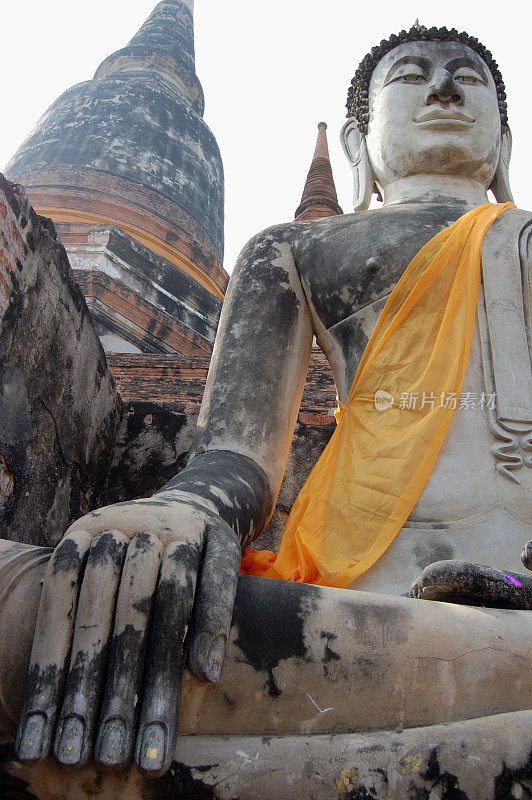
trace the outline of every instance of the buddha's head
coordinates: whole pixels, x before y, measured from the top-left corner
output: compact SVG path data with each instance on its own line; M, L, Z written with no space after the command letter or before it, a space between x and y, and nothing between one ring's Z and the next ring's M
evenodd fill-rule
M499 202L511 199L508 181L508 169L511 141L507 118L506 97L501 75L491 53L474 38L454 30L416 27L383 41L363 59L352 81L348 96L348 119L341 132L344 149L353 169L355 184L355 210L362 210L368 207L373 189L383 192L388 185L403 178L418 175L436 175L471 179L493 190Z

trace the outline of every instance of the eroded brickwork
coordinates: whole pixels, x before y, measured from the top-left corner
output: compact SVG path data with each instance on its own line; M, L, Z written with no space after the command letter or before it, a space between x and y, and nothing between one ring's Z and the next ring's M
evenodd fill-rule
M121 396L125 402L136 400L147 402L174 403L181 403L186 413L197 414L200 407L210 361L210 357L185 357L176 355L108 354L108 362ZM308 426L324 426L334 422L334 410L336 406L336 394L330 367L325 356L318 348L314 348L312 353L298 419L298 422Z
M71 522L86 510L99 504L106 477L120 411L120 403L82 293L76 283L63 246L58 242L52 221L36 216L23 189L0 176L0 528L2 537L35 544L55 545Z

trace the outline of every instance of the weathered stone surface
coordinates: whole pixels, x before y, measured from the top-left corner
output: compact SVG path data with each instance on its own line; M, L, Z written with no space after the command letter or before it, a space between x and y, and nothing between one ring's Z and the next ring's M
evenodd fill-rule
M468 562L452 560L442 560L429 565L412 585L409 596L427 600L434 600L480 606L513 609L532 610L532 577ZM525 547L525 551L532 546L531 542ZM523 564L527 566L526 560L522 557Z
M93 301L88 303L93 317L105 325L107 306L134 324L140 325L143 333L136 342L133 334L131 340L140 350L158 352L202 353L210 354L215 335L222 302L191 276L175 265L118 228L94 230L88 233L85 240L73 241L66 222L58 233L67 248L69 259L86 298L90 296ZM198 278L202 274L198 268Z
M305 757L294 736L362 734L364 755L358 765L346 764L335 779L327 770L326 796L447 799L522 797L529 791L531 733L530 612L426 603L398 596L410 582L410 573L438 555L473 557L480 547L492 565L506 558L528 523L526 473L519 485L492 463L493 416L484 405L469 424L458 407L434 471L409 519L362 587L390 594L329 589L242 577L228 640L226 669L216 687L198 683L186 675L181 708L181 731L184 735L289 737L297 755L281 764L286 796L302 796L293 772ZM245 542L263 529L276 497L289 450L314 333L330 357L341 401L346 402L352 377L386 298L417 251L470 207L482 204L497 167L501 140L492 82L478 93L461 87L460 63L484 75L483 65L458 43L430 42L405 55L423 73L387 84L388 107L377 91L377 128L397 158L373 177L384 189L385 209L340 219L277 226L254 238L244 252L228 295L189 465L154 499L111 506L80 521L78 535L106 537L111 528L132 537L147 533L160 540L173 562L149 600L155 595L154 636L146 664L136 761L141 770L160 776L169 766L175 750L176 717L183 649L196 580L212 574L206 560L198 574L200 553L209 556L208 533L217 521ZM205 778L184 769L188 758L177 758L178 785L166 777L158 794L203 792L207 796L257 796L260 751L241 751L251 764L242 782L226 749L224 761L238 778L229 788L211 772L215 763L191 757ZM472 104L471 135L432 149L412 121L430 105L466 102ZM17 754L26 762L49 754L46 740L55 721L38 683L29 684ZM484 355L486 341L497 345L497 336L485 337L480 320L492 307L481 299L465 391L480 393L499 362ZM42 605L34 653L52 646L51 621L73 585L68 574L63 587L46 580L42 598L60 598ZM521 291L520 245L526 250L530 216L508 211L507 236L516 246L501 259ZM196 596L200 619L211 617L205 652L208 658L223 629L222 611L230 609L229 592ZM73 725L71 765L83 765L92 733L81 729L82 716ZM67 633L60 629L61 656L33 662L66 671ZM465 176L429 171L447 167L441 153L462 165L464 153L470 168ZM73 640L91 642L92 632L83 603ZM457 128L441 110L420 119L445 131ZM20 584L40 577L43 565L34 563L20 575ZM5 716L16 720L16 692L6 692ZM102 792L102 776L88 773L84 790ZM126 648L124 659L143 665L143 650ZM112 593L97 606L111 619L115 608ZM409 354L387 363L391 371L405 369ZM518 432L529 431L530 416L515 419ZM382 81L406 61L383 65ZM96 669L100 688L107 675L102 657ZM323 775L312 761L297 774ZM143 780L140 792L151 796L158 788ZM126 618L119 602L114 619L121 626ZM514 340L509 335L505 358L511 359ZM389 178L399 164L404 182ZM42 771L38 791L43 793L46 773ZM428 173L416 169L424 156ZM87 595L96 596L89 576ZM59 709L59 691L50 707ZM80 683L79 702L87 701ZM363 399L372 404L373 389ZM53 575L58 550L50 562Z
M223 267L223 166L215 138L203 120L203 91L195 70L192 2L162 0L127 46L110 55L97 69L94 79L70 88L53 104L6 167L8 177L25 186L37 212L54 220L87 302L106 352L210 354L228 277Z
M190 9L175 0L163 0L127 47L107 58L96 72L95 78L72 87L57 99L6 167L7 175L31 187L61 187L61 172L73 168L82 171L80 187L88 187L83 177L84 172L96 171L133 182L173 202L198 222L209 238L221 262L223 254L223 168L216 140L202 118L203 98L200 84L194 72L193 20ZM48 169L52 164L58 180L43 181L38 172ZM178 223L174 228L174 236L189 237ZM218 267L218 281L225 285L226 274ZM115 188L108 195L120 199L120 187ZM84 209L93 211L89 202ZM70 135L63 135L67 125Z
M124 405L123 414L117 433L105 496L105 504L149 496L158 490L181 470L185 464L191 444L197 416L184 414L182 403L169 404L134 401Z
M0 786L11 800L55 800L59 797L80 800L95 797L99 800L265 800L427 800L512 800L529 797L532 787L532 764L528 734L532 721L531 711L511 714L501 714L464 723L367 734L312 735L279 737L239 736L217 737L181 737L172 766L166 776L153 780L143 778L135 769L116 775L107 775L88 767L77 773L67 773L51 762L31 770L13 761L10 747L0 748Z
M52 223L35 215L22 188L6 181L2 175L0 182L0 525L3 538L45 545L56 544L73 520L100 503L120 411L119 400L83 296L75 281L64 249L57 239Z
M197 414L200 408L210 361L209 357L195 357L175 355L109 353L107 359L112 373L123 401L137 400L168 403L178 402L184 404L185 412ZM317 348L313 348L307 373L305 386L297 420L307 426L330 425L334 420L334 410L337 404L334 384L330 366L324 354Z
M139 401L125 403L116 439L104 499L106 504L150 496L181 471L187 461L197 420L197 414L185 413L185 403L151 402ZM255 541L253 547L277 550L285 524L297 495L333 432L336 423L325 425L306 425L298 422L294 435L283 480L272 518L260 538ZM182 386L175 389L179 396L185 391Z
M452 722L531 708L532 682L529 641L532 617L528 611L477 608L287 582L240 575L223 671L218 684L202 683L186 671L183 682L180 715L180 733L198 735L279 735L376 731ZM0 616L0 624L7 641L11 640L9 663L0 662L0 694L4 740L13 734L22 703L21 691L28 662L42 576L50 554L39 549L13 553L11 543L0 543L0 577L3 587L7 573L12 578ZM37 589L28 594L28 602L17 621L9 611L12 606L11 595L33 586ZM13 554L25 561L12 562ZM20 631L14 642L14 630Z
M277 551L282 534L293 504L300 490L331 436L335 428L334 421L328 425L307 425L298 421L294 434L285 472L273 515L267 527L261 536L252 544L255 549L268 549Z
M52 761L32 769L15 763L10 749L4 749L0 781L43 800L62 794L70 800L79 800L88 786L97 788L101 797L125 800L177 797L248 798L373 798L380 800L411 800L412 796L426 798L434 790L444 800L508 800L526 796L532 785L530 703L532 699L528 645L532 616L527 612L479 609L310 586L242 576L239 583L226 660L219 685L201 683L185 672L178 746L170 772L163 779L142 779L135 769L109 777L92 765L76 773L61 772ZM6 742L19 713L22 687L38 600L39 582L49 553L5 543L5 563L0 568L2 586L7 568L12 579L0 617L1 632L10 636L15 623L10 613L11 595L34 586L9 659L0 660L0 717ZM12 548L19 548L15 570ZM453 635L441 637L441 629Z

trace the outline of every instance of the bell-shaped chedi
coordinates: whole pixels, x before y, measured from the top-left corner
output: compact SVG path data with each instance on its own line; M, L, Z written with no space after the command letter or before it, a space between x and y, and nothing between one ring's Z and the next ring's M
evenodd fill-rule
M203 119L203 92L195 71L193 17L193 0L162 0L128 45L109 56L98 68L93 79L70 88L55 101L6 167L8 178L24 185L37 212L53 218L89 305L104 346L108 351L197 354L210 354L228 276L223 269L223 167L217 143Z
M318 126L318 136L315 151L307 177L300 204L296 210L295 215L295 220L310 220L330 216L342 214L343 212L338 202L329 154L326 131L327 127L326 122L320 122Z

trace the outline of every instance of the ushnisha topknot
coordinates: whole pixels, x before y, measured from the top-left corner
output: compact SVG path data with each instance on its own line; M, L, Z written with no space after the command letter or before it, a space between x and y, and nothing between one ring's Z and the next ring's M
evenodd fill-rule
M433 27L429 29L416 23L409 31L401 31L398 35L392 34L387 40L383 40L366 55L360 63L349 88L347 100L347 117L355 116L359 129L364 136L367 132L369 117L369 86L372 74L379 61L390 51L401 44L416 41L424 41L443 42L450 41L459 42L471 48L483 59L492 74L496 86L502 131L508 131L508 124L506 94L504 83L497 64L490 51L475 38L464 32L459 33L456 29L439 28Z

